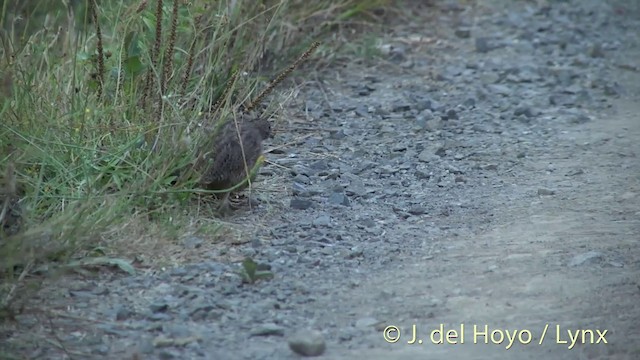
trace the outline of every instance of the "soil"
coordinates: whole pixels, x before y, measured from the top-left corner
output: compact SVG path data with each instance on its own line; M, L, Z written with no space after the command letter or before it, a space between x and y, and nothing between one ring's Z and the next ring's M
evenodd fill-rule
M207 246L207 236L187 237L181 245L201 252L199 261L126 275L106 271L96 278L71 275L48 283L29 306L50 309L45 315L27 312L2 330L3 343L31 359L95 358L116 359L298 359L288 343L301 342L302 351L323 353L317 359L439 359L447 355L460 359L639 359L640 355L640 89L640 6L634 2L583 0L553 1L485 1L471 7L460 1L407 2L407 16L394 19L379 39L383 57L322 70L315 81L306 82L288 104L287 117L276 124L277 135L266 144L269 164L262 169L252 193L257 206L242 210L226 221L245 226L244 239ZM275 278L244 285L237 272L245 255L270 268ZM458 331L442 344L433 344L439 328ZM415 325L419 341L409 345Z

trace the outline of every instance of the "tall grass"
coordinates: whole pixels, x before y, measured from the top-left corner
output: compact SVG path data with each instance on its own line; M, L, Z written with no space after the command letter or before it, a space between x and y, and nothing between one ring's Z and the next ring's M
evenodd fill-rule
M167 226L177 228L195 220L194 203L198 193L198 168L193 166L201 150L209 146L214 130L242 107L254 103L265 82L341 21L379 5L384 1L348 0L309 2L298 0L286 0L170 1L100 1L94 0L61 2L64 6L53 6L51 0L32 0L21 2L3 2L0 44L0 166L2 177L0 202L3 225L0 229L0 277L5 285L0 291L1 306L8 306L17 281L43 263L67 263L72 259L109 255L134 256L125 246L113 246L113 239L137 235L122 230L134 222L167 231ZM268 53L282 54L275 62L267 62L263 56ZM213 233L219 226L213 225L209 230Z

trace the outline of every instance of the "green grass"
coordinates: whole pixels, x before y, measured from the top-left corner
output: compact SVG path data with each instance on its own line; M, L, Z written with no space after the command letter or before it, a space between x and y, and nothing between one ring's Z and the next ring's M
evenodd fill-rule
M118 264L109 258L127 258L155 254L165 263L174 260L168 246L189 229L214 237L221 227L198 199L198 171L191 169L200 149L210 147L211 131L256 97L265 84L309 47L313 40L329 39L352 18L363 15L386 1L342 0L313 2L313 7L300 0L252 0L179 2L175 26L172 21L174 1L163 1L160 38L156 36L158 1L99 1L96 10L98 30L89 1L70 1L69 8L49 0L32 0L21 2L2 2L0 61L0 166L2 176L0 206L20 212L20 232L0 229L0 307L8 306L13 297L16 283L42 264ZM282 55L266 65L259 61L263 49ZM331 42L321 45L316 60L331 53ZM92 263L88 258L101 258Z

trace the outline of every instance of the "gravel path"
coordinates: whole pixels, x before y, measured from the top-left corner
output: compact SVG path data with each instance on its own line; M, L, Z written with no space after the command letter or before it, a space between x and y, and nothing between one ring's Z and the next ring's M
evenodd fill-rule
M351 63L346 67L323 72L291 101L287 119L278 123L279 134L268 144L270 165L263 169L256 193L259 207L239 213L229 222L252 224L243 243L206 249L205 261L128 276L105 272L97 278L69 276L51 283L32 304L53 309L58 316L25 314L1 336L12 347L24 346L28 358L189 359L297 359L289 344L301 353L323 352L322 359L442 359L446 353L458 359L640 359L640 160L640 6L630 1L478 1L479 6L469 11L454 1L434 2L437 6L414 5L413 17L396 19L381 41L384 58L374 63ZM220 260L246 256L271 267L275 279L242 285L237 273L238 263ZM458 345L431 343L430 333L442 324L444 331L456 328ZM387 326L399 326L400 341L387 344L382 333ZM423 344L408 344L414 325ZM190 239L184 246L201 246L207 239ZM479 333L488 330L488 337L474 337L474 325ZM571 335L579 333L573 348Z

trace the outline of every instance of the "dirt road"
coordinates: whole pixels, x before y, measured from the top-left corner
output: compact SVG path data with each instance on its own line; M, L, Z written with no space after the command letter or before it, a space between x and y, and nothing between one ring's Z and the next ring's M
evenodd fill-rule
M100 279L68 278L51 284L33 304L56 308L61 316L47 321L25 315L13 331L10 344L29 344L32 358L120 358L136 355L143 359L297 359L286 342L297 333L304 338L310 329L319 331L326 348L321 359L464 359L640 359L640 93L640 10L633 2L577 1L480 1L471 9L453 1L435 1L433 7L414 2L378 36L382 59L345 62L346 66L327 69L300 89L277 128L256 192L260 206L237 214L230 222L250 223L241 242L210 244L206 237L185 239L184 248L196 247L199 256L192 262L125 278L120 274L104 274ZM246 256L271 266L275 279L242 286L232 261ZM429 335L442 324L443 330L458 330L447 339L458 344L433 344ZM366 54L365 35L361 43L354 42L353 51ZM400 340L389 344L382 335L397 336L400 329ZM414 326L419 337L410 345Z

